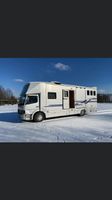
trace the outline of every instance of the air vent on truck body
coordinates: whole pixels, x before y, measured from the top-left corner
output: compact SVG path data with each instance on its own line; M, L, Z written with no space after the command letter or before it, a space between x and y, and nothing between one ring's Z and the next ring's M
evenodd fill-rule
M61 83L57 81L51 81L51 83L55 84L59 84L60 86Z

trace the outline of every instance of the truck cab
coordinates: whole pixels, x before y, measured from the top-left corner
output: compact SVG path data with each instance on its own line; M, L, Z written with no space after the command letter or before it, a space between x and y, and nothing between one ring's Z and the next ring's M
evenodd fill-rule
M18 114L20 114L21 118L24 120L32 120L33 118L33 114L35 111L39 111L39 95L37 94L27 94L28 88L29 88L29 84L26 84L23 89L20 95L19 101L18 104Z

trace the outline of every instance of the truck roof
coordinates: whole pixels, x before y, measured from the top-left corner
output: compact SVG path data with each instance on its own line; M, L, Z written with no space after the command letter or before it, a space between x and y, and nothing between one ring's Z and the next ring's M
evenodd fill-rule
M38 82L34 81L36 82L29 82L30 84L33 83L41 84L42 82L44 84L57 85L71 87L83 88L87 89L86 88L96 89L98 88L94 86L90 87L92 86L84 86L74 85L61 83L57 81L45 82L40 81Z

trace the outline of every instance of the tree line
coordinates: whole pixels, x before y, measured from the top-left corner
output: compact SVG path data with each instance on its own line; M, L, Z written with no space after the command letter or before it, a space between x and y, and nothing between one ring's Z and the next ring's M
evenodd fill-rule
M9 104L16 104L17 102L17 98L16 98L11 90L12 89L6 89L2 86L0 86L0 105ZM112 103L112 94L110 94L98 93L97 96L97 102L100 103Z
M12 89L6 89L2 86L0 86L0 105L9 104L16 104L17 102L17 98L14 96L12 91L10 90Z
M97 99L98 103L112 103L112 94L105 94L101 93L103 94L97 94Z

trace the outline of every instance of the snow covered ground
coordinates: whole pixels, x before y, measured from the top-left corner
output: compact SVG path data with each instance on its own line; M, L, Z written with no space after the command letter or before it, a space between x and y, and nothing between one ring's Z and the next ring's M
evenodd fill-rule
M0 142L112 142L112 104L98 104L98 109L97 113L92 113L92 114L81 117L76 116L59 118L46 120L40 123L28 122L21 122L21 121L18 116L17 111L17 105L12 105L0 106Z

